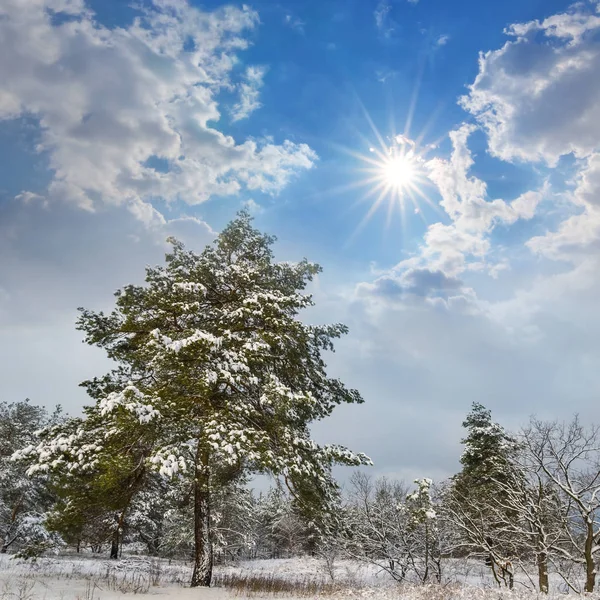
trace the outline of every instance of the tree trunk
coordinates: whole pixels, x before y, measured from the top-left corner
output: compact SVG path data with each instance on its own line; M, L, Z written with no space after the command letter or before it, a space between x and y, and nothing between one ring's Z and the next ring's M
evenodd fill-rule
M547 555L544 551L537 554L538 578L539 592L546 594L549 592L549 583L548 572Z
M114 529L111 541L110 559L118 559L119 544L120 536L119 528L118 526Z
M429 528L427 522L425 522L425 546L424 550L425 560L425 568L422 579L422 582L425 583L427 582L429 575L430 552L429 551Z
M124 524L126 509L124 509L120 515L115 515L116 525L112 538L111 543L110 559L119 559L119 550L121 546L122 539L122 535Z
M588 519L587 526L587 532L584 551L586 567L586 577L585 592L590 593L594 591L596 579L596 568L593 554L594 536L594 526L590 519Z
M208 464L208 455L199 449L197 456L194 486L194 564L191 587L209 587L212 579L213 559L213 552L210 529L210 486Z

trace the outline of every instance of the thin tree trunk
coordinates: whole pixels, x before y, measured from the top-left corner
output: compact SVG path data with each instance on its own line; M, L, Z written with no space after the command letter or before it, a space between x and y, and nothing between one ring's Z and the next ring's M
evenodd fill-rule
M121 546L122 540L122 535L124 524L125 516L127 508L125 508L120 515L116 516L116 527L113 533L111 544L110 559L119 559L119 551Z
M111 540L110 559L118 559L119 544L120 538L120 532L119 521L117 517L116 522L116 526L113 532Z
M544 551L537 554L538 578L539 591L542 593L547 594L549 590L548 566L547 561L547 555Z
M594 591L596 579L596 568L593 553L594 532L593 527L593 523L588 518L587 527L587 533L584 552L585 553L586 573L586 577L585 592L590 593Z
M429 574L429 564L430 560L429 553L429 530L427 522L425 522L425 553L424 551L425 557L425 569L422 580L423 584L427 582Z
M212 579L213 559L213 552L210 529L210 485L208 467L208 455L199 448L197 455L194 485L194 564L191 587L209 587Z

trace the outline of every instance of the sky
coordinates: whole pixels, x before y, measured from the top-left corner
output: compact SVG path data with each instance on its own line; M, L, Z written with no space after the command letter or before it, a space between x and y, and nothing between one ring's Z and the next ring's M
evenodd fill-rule
M473 401L483 403L503 425L513 430L533 416L566 420L577 412L587 421L600 423L600 7L599 1L509 0L494 3L471 0L259 0L248 5L180 0L2 0L0 14L0 400L62 406L75 415L88 400L78 383L111 367L100 350L85 346L75 324L77 306L109 311L117 287L143 281L144 267L162 262L170 234L199 251L244 207L253 213L257 228L277 235L276 257L283 260L311 259L325 268L311 288L316 304L304 318L313 323L345 322L351 330L327 359L331 373L362 392L364 405L343 407L313 428L317 440L344 444L373 458L373 473L412 480L416 477L443 479L459 468L461 424Z

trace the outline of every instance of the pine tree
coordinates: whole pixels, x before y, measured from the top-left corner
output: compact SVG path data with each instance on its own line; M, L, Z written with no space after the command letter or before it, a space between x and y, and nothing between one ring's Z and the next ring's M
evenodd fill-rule
M309 436L310 423L329 416L337 404L363 402L358 392L327 376L321 353L333 349L333 340L348 332L344 325L310 326L297 319L301 310L313 305L311 296L302 292L321 268L305 260L295 264L274 262L271 247L275 239L253 229L249 214L243 212L200 255L186 250L181 243L170 239L173 249L163 266L147 269L145 286L129 285L116 293L116 308L108 315L83 309L77 327L86 333L86 342L103 348L118 366L106 376L83 383L96 404L88 408L85 419L54 431L28 453L38 459L34 470L60 468L70 473L103 471L124 484L120 507L124 513L149 469L168 477L184 474L193 482L195 560L191 586L210 585L213 560L213 542L211 532L211 500L214 490L244 473L260 472L281 476L291 490L309 480L323 503L336 491L330 468L335 463L357 465L369 460L340 446L319 446Z
M462 471L453 477L446 498L446 509L456 528L460 545L477 554L484 556L498 582L502 579L511 588L513 580L512 569L506 555L513 547L512 541L504 536L505 524L517 518L516 514L506 501L506 489L511 487L519 475L514 463L520 446L516 439L507 433L502 426L492 420L491 412L479 403L473 403L472 409L463 423L468 435L462 440L464 451L461 457Z
M49 416L43 407L34 405L26 401L12 403L0 402L0 553L5 553L16 547L28 557L55 544L58 540L50 535L45 526L47 512L55 499L44 478L33 480L26 476L26 466L10 459L15 452L31 444L35 439L35 432L40 429L61 419L61 412L59 407Z
M510 477L511 467L511 460L518 447L516 440L506 432L502 426L492 420L491 411L478 403L473 403L471 411L463 423L463 427L467 429L468 434L461 442L464 446L464 451L461 457L462 470L460 474L455 477L455 484L469 491L482 489L491 484L496 480L504 481Z

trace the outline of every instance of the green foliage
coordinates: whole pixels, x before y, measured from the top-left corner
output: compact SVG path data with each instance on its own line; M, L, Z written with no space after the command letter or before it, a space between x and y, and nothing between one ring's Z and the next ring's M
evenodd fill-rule
M463 423L463 427L467 430L467 435L462 441L464 451L461 457L462 471L454 479L455 488L467 497L473 498L474 496L494 493L497 487L496 482L508 481L513 475L512 462L518 449L517 441L506 432L502 426L492 421L491 412L479 403L473 403L472 409Z
M467 430L467 435L462 441L465 449L461 458L462 470L452 478L445 495L445 510L455 527L456 545L471 553L485 557L488 564L494 568L495 563L514 548L510 535L505 535L517 519L517 512L510 502L509 492L521 478L516 462L520 444L501 427L491 419L491 411L475 402L463 425Z

